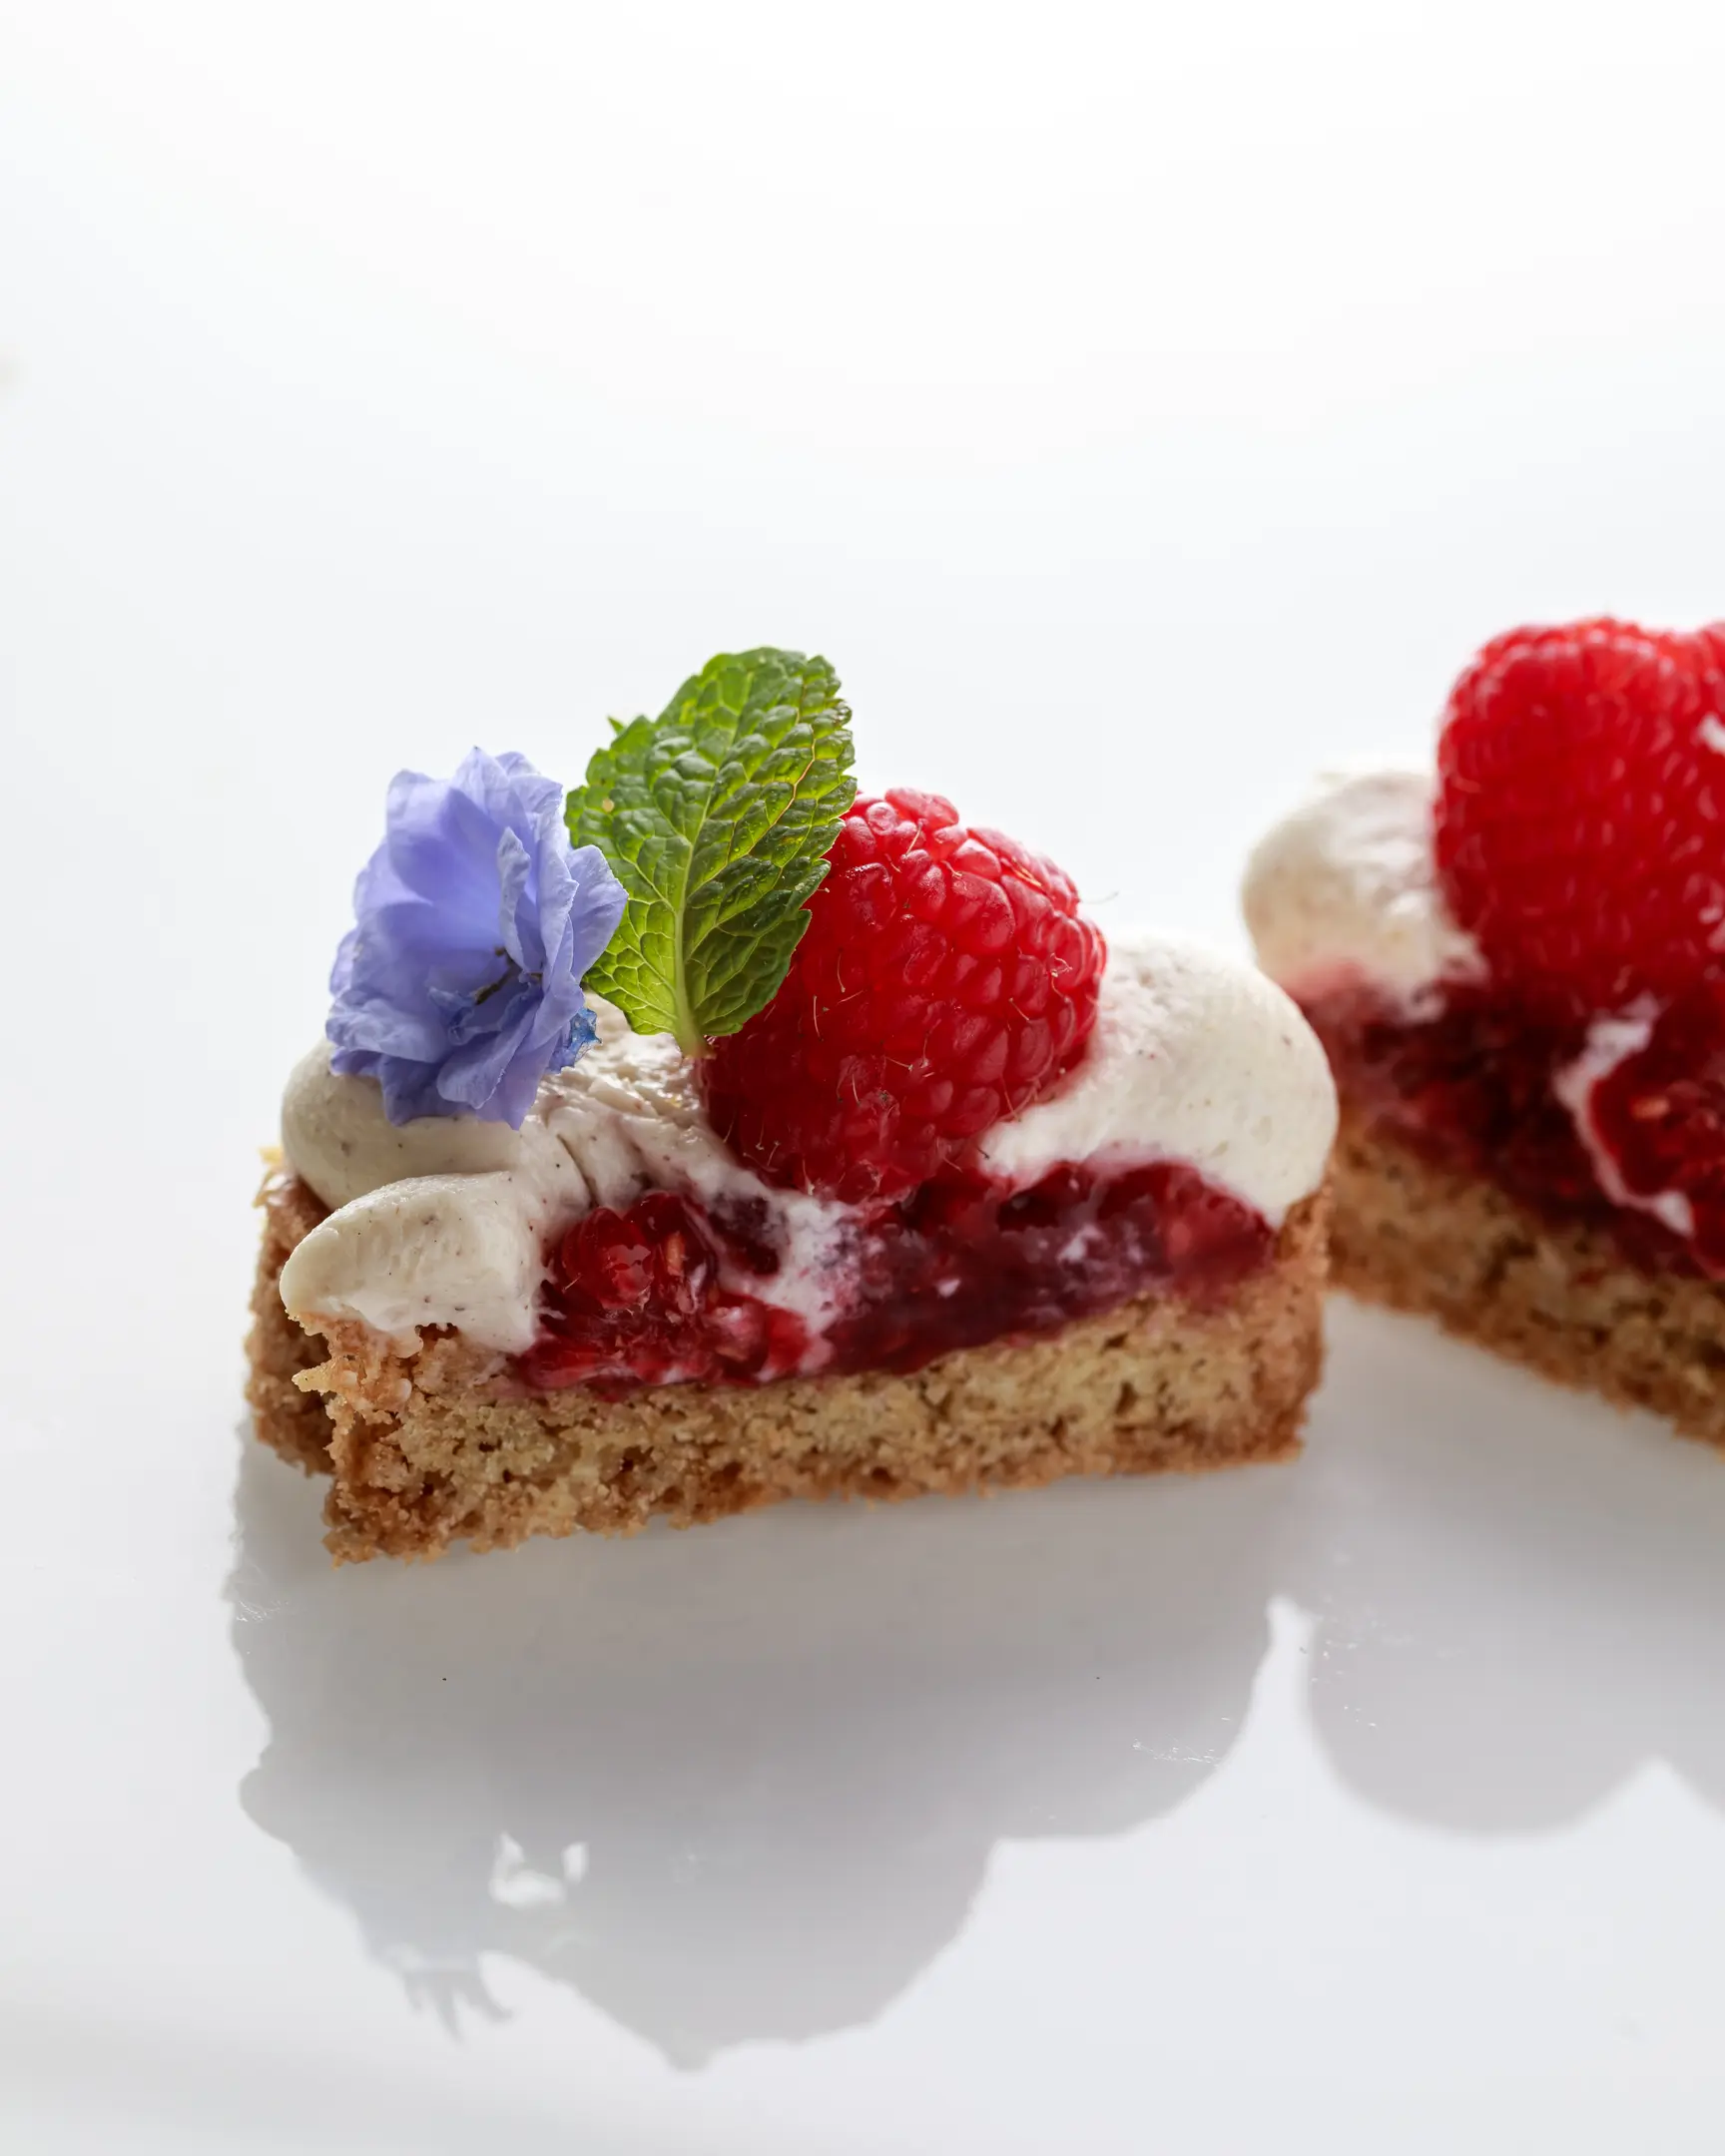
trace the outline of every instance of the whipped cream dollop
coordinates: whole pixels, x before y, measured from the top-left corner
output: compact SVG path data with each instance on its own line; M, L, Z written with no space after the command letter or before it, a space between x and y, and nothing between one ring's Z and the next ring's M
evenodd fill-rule
M785 1255L779 1274L750 1288L759 1299L791 1309L816 1331L830 1318L838 1286L836 1257L848 1209L803 1193L773 1191L732 1156L705 1120L691 1064L670 1036L637 1036L613 1007L593 999L600 1037L577 1063L544 1079L520 1130L460 1116L389 1125L374 1081L333 1073L326 1045L313 1050L292 1070L283 1105L283 1150L289 1166L332 1211L292 1252L282 1274L282 1299L292 1316L355 1319L400 1340L422 1326L454 1325L477 1345L517 1353L532 1344L549 1234L596 1207L626 1208L651 1188L685 1191L712 1210L753 1199L771 1201L772 1226Z
M1476 943L1450 919L1438 883L1433 848L1435 774L1392 770L1327 779L1313 798L1271 829L1250 857L1243 889L1244 909L1261 967L1277 982L1308 995L1349 976L1362 977L1405 1004L1417 1004L1442 981L1478 977L1484 969Z
M1334 1086L1323 1049L1291 997L1263 974L1182 939L1137 934L1111 941L1092 1042L1083 1061L1060 1091L996 1126L981 1143L983 1168L1012 1185L1029 1186L1060 1161L1080 1161L1136 1152L1185 1161L1279 1226L1288 1209L1318 1186L1334 1138L1337 1112Z
M335 1075L321 1046L294 1067L283 1106L286 1160L332 1212L293 1251L282 1273L282 1300L294 1318L355 1319L404 1343L421 1326L452 1325L478 1345L513 1354L533 1343L548 1236L597 1205L624 1209L650 1188L689 1193L711 1211L751 1203L784 1255L777 1275L750 1283L750 1294L793 1311L816 1333L826 1328L846 1295L845 1245L853 1207L770 1186L731 1154L706 1121L693 1068L671 1037L634 1035L617 1012L598 1005L599 1039L576 1064L545 1079L521 1129L459 1117L389 1125L373 1081ZM1335 1090L1321 1046L1292 1000L1260 973L1198 945L1139 931L1111 940L1094 1033L1083 1060L1058 1092L986 1134L982 1166L1012 1187L1029 1187L1059 1162L1115 1156L1182 1159L1279 1226L1289 1208L1321 1184L1337 1126Z

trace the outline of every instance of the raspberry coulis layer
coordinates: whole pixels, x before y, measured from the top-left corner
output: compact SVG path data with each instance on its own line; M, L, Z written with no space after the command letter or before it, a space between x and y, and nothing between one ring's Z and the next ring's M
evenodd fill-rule
M760 1293L784 1265L764 1204L719 1214L670 1191L651 1192L625 1212L596 1209L560 1235L551 1250L540 1337L516 1365L522 1381L539 1390L586 1383L605 1394L674 1381L756 1384L791 1375L913 1370L948 1352L1012 1337L1041 1335L1153 1292L1210 1302L1271 1261L1276 1235L1263 1217L1180 1162L1143 1162L1131 1166L1061 1163L1030 1188L1017 1191L969 1172L951 1169L895 1203L858 1209L838 1261L844 1272L838 1315L821 1331Z
M1725 988L1707 982L1646 1016L1646 1041L1614 1062L1590 1093L1589 1116L1594 1145L1604 1153L1623 1196L1610 1194L1557 1086L1588 1049L1591 1023L1554 1012L1544 1016L1494 985L1448 987L1437 1011L1414 1022L1371 988L1350 987L1300 999L1354 1108L1437 1163L1488 1179L1552 1223L1585 1223L1607 1234L1632 1263L1647 1270L1725 1277ZM1688 1214L1693 1232L1681 1235L1646 1207L1657 1201L1668 1215L1674 1198Z

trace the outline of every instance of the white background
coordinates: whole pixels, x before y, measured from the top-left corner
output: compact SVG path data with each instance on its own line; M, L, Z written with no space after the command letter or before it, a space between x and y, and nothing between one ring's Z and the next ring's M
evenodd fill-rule
M23 2150L877 2156L882 2152L1716 2150L1725 2140L1725 1477L1715 1459L1385 1321L1343 1313L1306 1463L1190 1487L1071 1488L988 1504L781 1514L683 1536L332 1575L317 1548L314 1492L246 1443L238 1395L253 1177L283 1071L320 1024L323 975L393 768L447 769L473 740L576 778L606 714L654 707L713 649L770 640L826 651L848 683L866 782L929 784L1062 859L1102 910L1229 935L1248 838L1322 765L1423 755L1446 683L1478 640L1516 619L1608 609L1682 623L1725 611L1725 16L1704 5L791 5L114 4L0 3L0 643L4 789L4 1762L0 1769L0 2138Z

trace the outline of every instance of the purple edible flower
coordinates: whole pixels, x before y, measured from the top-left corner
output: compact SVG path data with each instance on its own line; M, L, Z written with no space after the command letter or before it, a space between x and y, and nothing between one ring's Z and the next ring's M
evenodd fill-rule
M342 939L331 974L332 1005L326 1025L335 1072L376 1077L389 1121L463 1113L520 1127L543 1075L569 1065L597 1035L581 978L608 943L624 911L625 893L597 846L573 847L564 824L564 791L516 753L493 757L474 749L449 782L403 771L389 785L385 838L357 877L354 892L355 925Z

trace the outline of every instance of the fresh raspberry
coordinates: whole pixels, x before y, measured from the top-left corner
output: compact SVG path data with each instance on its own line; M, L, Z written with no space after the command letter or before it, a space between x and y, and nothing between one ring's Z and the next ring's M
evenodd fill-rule
M1658 632L1603 618L1552 629L1519 628L1485 646L1450 695L1439 744L1436 851L1443 891L1456 920L1477 938L1494 980L1553 1010L1611 1012L1644 993L1667 996L1720 968L1725 948L1725 623L1693 634Z
M738 1033L718 1040L701 1067L708 1112L717 1131L770 1181L856 1202L899 1197L927 1179L994 1123L1036 1101L1079 1059L1093 1024L1105 950L1100 932L1079 914L1076 890L1060 870L995 831L966 829L941 798L903 790L853 804L830 853L831 871L809 903L810 922L779 992Z

